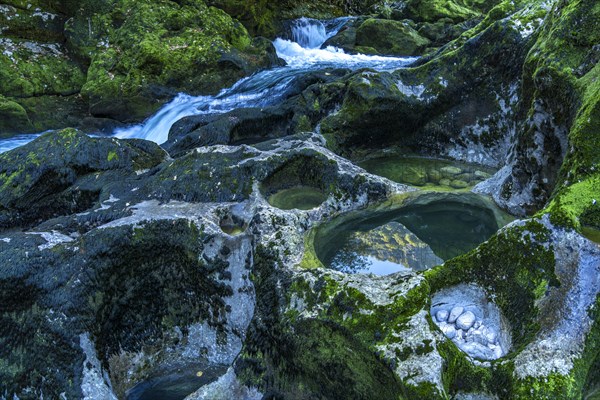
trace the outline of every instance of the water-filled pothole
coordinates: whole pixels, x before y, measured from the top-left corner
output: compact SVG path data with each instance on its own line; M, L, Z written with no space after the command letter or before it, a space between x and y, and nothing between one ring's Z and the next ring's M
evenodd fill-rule
M463 189L471 187L488 178L496 171L490 168L477 165L437 159L385 155L380 157L370 158L357 164L369 172L385 177L396 182L416 186L424 186L446 190L455 189Z
M182 400L189 395L195 392L200 388L216 380L227 371L227 367L220 365L209 365L201 363L195 363L183 365L173 366L166 370L156 374L150 378L127 391L126 400Z
M220 223L220 227L223 232L229 235L234 236L238 235L243 233L247 227L247 225L244 221L229 214L228 214L222 218L221 217Z
M432 319L448 339L452 340L459 348L473 358L482 361L488 361L497 359L507 354L511 345L511 336L508 324L497 306L488 300L484 290L478 286L471 284L461 284L454 287L441 290L433 296L431 310Z
M261 183L261 191L271 205L281 209L295 209L308 210L318 207L327 199L329 188L335 185L335 178L337 174L337 164L331 161L318 156L311 156L301 155L289 160L270 175Z
M371 273L383 275L409 269L418 271L425 270L442 263L442 261L470 251L493 235L506 222L501 212L485 199L471 193L425 193L406 201L402 206L390 209L377 208L363 211L339 218L321 227L315 232L313 245L316 255L325 266L348 273Z
M268 201L272 206L286 210L292 209L309 210L318 207L327 199L327 195L319 189L307 186L297 186L290 188L281 190L269 196Z

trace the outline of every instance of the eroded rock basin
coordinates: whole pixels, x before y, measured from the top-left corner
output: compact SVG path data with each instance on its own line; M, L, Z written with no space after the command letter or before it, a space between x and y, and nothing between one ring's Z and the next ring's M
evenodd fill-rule
M357 164L371 173L383 176L396 182L416 186L425 186L433 189L450 190L469 188L490 177L495 171L491 168L473 164L469 164L446 160L417 157L411 157L388 155L384 155L365 160Z
M272 206L286 210L294 209L305 210L309 210L318 207L327 199L327 195L320 190L319 189L307 186L297 186L290 188L281 190L269 196L268 201Z
M431 310L432 319L448 339L452 340L461 350L473 358L482 361L495 360L507 354L511 345L511 336L508 324L497 306L488 300L485 292L481 287L471 284L461 284L440 291L433 296Z
M318 229L314 237L314 248L317 256L325 266L348 273L371 273L382 275L409 269L417 271L425 270L440 264L445 260L469 251L492 236L497 230L507 222L507 217L486 199L471 193L421 193L411 197L400 205L378 207L339 218Z

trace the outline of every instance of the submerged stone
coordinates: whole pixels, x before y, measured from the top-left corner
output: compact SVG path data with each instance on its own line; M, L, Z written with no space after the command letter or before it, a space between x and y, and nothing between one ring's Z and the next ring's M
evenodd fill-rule
M432 299L432 306L431 311L432 315L436 315L440 312L450 310L450 314L447 323L435 321L441 331L463 351L473 358L479 360L494 360L503 356L507 353L511 345L511 335L506 321L497 306L488 300L483 289L475 285L460 284L454 287L445 289L435 294ZM456 330L456 335L449 336L447 333L452 331L450 327ZM474 328L476 323L478 327Z
M466 331L470 329L473 325L475 323L476 317L471 311L467 311L462 314L456 319L456 325L457 327Z

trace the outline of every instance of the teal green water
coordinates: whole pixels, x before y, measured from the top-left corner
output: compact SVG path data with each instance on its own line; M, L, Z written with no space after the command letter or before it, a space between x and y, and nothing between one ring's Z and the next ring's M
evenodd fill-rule
M376 273L381 269L377 262L373 262L373 256L381 255L380 244L376 244L371 255L364 247L358 250L355 243L356 232L369 233L391 222L397 222L403 225L421 241L427 244L436 256L444 260L466 253L491 237L500 228L495 211L482 204L474 204L468 201L460 201L460 195L451 198L435 200L425 204L413 204L394 210L361 213L355 218L341 219L319 229L315 235L314 244L316 255L325 266L348 273L367 272ZM389 267L389 261L395 258L390 256L386 261L386 271L394 272L406 269L405 265L397 264L395 269ZM413 252L416 262L422 261L423 266L430 262L430 258L423 252L423 260L419 260L420 252ZM381 237L380 242L393 242ZM463 197L474 198L472 193ZM398 247L399 252L407 250ZM416 270L422 269L412 267Z
M322 191L313 187L303 186L298 186L292 188L281 190L272 195L268 198L268 202L273 206L281 209L288 210L292 209L309 210L318 207L329 197Z
M396 182L416 186L424 186L446 190L469 188L490 177L495 171L489 168L477 165L454 162L446 160L412 157L390 156L382 156L359 162L358 165L371 173L385 177Z
M582 228L582 232L583 236L596 243L600 243L600 230L591 227L587 227L585 226L583 227Z

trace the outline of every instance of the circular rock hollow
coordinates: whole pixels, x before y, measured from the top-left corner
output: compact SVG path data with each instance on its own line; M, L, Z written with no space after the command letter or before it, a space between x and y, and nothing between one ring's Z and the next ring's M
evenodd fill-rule
M484 290L479 286L472 284L461 284L456 286L439 291L433 296L431 310L432 319L448 339L452 340L458 348L476 360L485 361L495 360L507 354L511 345L511 336L509 327L507 322L496 305L488 300Z
M277 169L262 182L261 191L271 205L278 208L286 210L294 209L307 210L317 208L328 198L329 188L333 185L337 170L336 164L317 157L299 156L290 160Z
M241 234L246 230L247 226L245 221L231 214L227 214L221 218L219 223L221 230L225 233L229 235L234 236Z
M435 192L420 195L394 208L373 208L336 219L318 229L314 236L314 247L317 257L325 266L348 273L371 273L383 275L406 270L423 271L440 264L445 260L467 252L493 235L504 222L493 208L476 195L464 193L460 194Z

